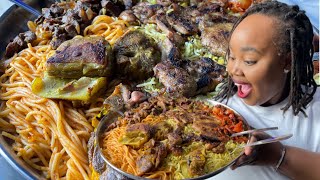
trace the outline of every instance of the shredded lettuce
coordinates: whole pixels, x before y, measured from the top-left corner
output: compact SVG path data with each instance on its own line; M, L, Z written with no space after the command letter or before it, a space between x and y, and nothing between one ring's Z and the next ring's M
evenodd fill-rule
M137 26L136 28L143 32L148 36L154 39L156 43L160 43L164 41L166 37L166 34L158 31L157 29L157 25L155 24L147 24L145 25L141 26L143 27Z
M200 100L200 101L209 99L213 99L216 95L217 97L218 92L220 91L223 84L224 83L219 83L215 88L215 90L211 92L209 92L205 95L199 95L195 97L195 100Z
M201 57L206 57L210 58L215 61L219 64L224 65L225 63L225 61L223 57L219 57L214 55L210 53L208 49L204 47L203 46L201 42L200 37L197 35L189 37L188 36L188 41L186 41L183 48L182 49L182 54L184 58L192 60L198 59Z
M141 88L145 91L151 94L155 93L159 93L164 86L154 77L148 79L143 83L139 84L135 87L137 87Z
M157 4L157 0L145 0L151 4ZM142 2L143 2L143 1L142 0Z
M320 73L316 73L318 74L315 74L313 78L314 78L315 81L318 86L320 85Z

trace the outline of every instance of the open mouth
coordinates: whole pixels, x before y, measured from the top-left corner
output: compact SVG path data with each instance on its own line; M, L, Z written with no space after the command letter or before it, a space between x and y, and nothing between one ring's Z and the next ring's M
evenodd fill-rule
M252 86L249 84L245 84L235 83L235 84L238 88L236 89L238 89L237 93L240 98L245 98L250 94L252 90Z

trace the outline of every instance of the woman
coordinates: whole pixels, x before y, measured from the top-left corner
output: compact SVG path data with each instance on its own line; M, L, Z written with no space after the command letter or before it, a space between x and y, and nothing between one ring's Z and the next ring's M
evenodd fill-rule
M237 110L248 122L254 128L261 128L277 126L279 130L267 132L272 136L276 136L293 133L293 137L285 141L246 148L244 153L231 168L235 171L227 170L211 179L266 179L270 180L281 179L301 179L305 180L320 179L320 93L313 78L313 67L312 63L313 47L312 43L313 35L312 27L308 18L297 6L291 6L275 1L255 5L248 10L234 26L231 32L227 57L227 70L229 74L228 80L224 85L221 92L216 98L226 100L228 105ZM254 133L251 142L271 137L264 133ZM254 166L243 166L248 164Z

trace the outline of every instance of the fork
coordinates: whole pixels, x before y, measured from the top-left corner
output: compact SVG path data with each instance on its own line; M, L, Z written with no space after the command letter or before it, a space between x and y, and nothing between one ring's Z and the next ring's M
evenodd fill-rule
M276 130L279 128L277 127L269 127L267 128L255 129L244 131L237 133L232 134L231 137L234 137L247 134L250 134L254 132L261 132L271 130Z
M265 144L272 143L288 139L292 137L294 135L292 134L285 134L287 135L283 135L276 137L272 137L258 141L251 143L250 143L240 146L240 148L248 147L252 146ZM279 128L277 127L270 127L266 128L256 129L244 131L237 133L232 134L231 137L234 137L247 134L251 134L255 132L262 132L272 130L276 130Z
M37 16L37 17L41 15L41 13L37 10L33 8L27 4L20 0L8 0L10 1L22 8Z

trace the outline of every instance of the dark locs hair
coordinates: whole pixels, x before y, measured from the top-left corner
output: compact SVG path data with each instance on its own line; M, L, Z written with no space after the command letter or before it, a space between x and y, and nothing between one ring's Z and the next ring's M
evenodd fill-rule
M275 1L268 1L268 2L257 4L248 9L237 21L231 30L230 37L240 22L248 16L254 14L260 14L275 18L278 25L278 36L277 40L279 54L291 54L291 74L287 77L290 77L290 85L289 100L285 107L281 108L284 112L292 106L293 114L296 115L300 112L306 115L304 111L307 105L311 102L316 91L317 86L313 76L314 72L312 58L314 51L312 41L313 43L313 32L311 23L304 11L300 11L299 6L290 6L286 4ZM221 90L216 98L221 100L226 99L228 100L231 96L235 94L235 86L230 77L226 78ZM228 56L229 51L228 49L227 54Z

